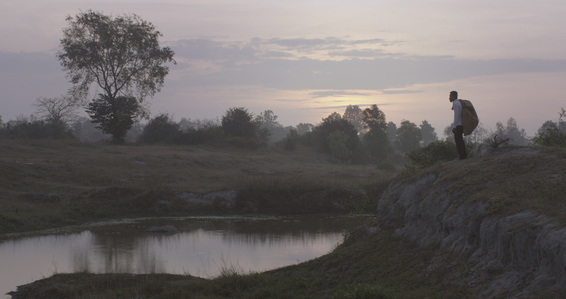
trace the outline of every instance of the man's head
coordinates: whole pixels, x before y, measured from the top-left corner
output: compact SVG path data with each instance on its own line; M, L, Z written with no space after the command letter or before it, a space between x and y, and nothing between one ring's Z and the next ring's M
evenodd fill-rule
M458 95L457 91L451 91L450 94L449 98L450 102L452 102L457 99L458 99Z

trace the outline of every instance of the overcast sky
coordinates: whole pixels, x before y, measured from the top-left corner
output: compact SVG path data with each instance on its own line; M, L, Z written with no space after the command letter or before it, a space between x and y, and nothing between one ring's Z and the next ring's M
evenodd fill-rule
M347 105L358 105L363 108L376 103L388 120L397 123L406 120L419 124L425 119L435 127L439 136L453 118L448 96L450 90L458 90L461 98L472 100L484 126L493 130L497 121L505 123L511 116L531 137L546 120L557 120L560 108L566 106L566 0L437 0L284 0L108 0L90 1L68 0L1 0L0 5L0 114L4 122L34 113L33 103L39 97L57 97L65 94L70 85L55 55L66 23L65 18L90 9L114 16L134 13L153 24L163 34L160 45L174 49L177 65L170 65L171 70L162 91L149 100L152 116L167 112L176 119L214 119L222 116L229 107L244 107L256 114L268 109L274 111L283 125L296 125L302 122L316 124L333 112L343 113Z

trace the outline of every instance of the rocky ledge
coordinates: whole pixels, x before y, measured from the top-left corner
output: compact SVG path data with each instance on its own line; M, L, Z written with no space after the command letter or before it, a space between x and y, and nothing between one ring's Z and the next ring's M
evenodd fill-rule
M437 245L443 250L451 252L455 262L464 264L467 268L467 274L457 282L467 285L479 298L508 297L516 298L535 297L540 294L566 294L566 228L559 225L550 218L532 211L524 211L511 215L499 215L489 211L489 202L469 200L469 195L449 181L439 180L440 173L428 173L413 180L391 185L380 200L378 208L379 223L373 230L393 229L396 235L412 240L422 246Z

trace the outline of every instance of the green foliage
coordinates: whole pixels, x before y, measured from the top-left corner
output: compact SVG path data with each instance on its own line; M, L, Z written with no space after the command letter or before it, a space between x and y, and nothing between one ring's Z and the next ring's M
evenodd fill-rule
M386 161L389 147L389 142L386 131L381 130L371 130L363 136L363 138L365 145L369 152L370 156L372 156L376 162L381 162Z
M255 117L255 122L257 122L261 128L265 128L269 130L273 130L274 129L282 126L277 120L278 116L274 114L275 113L271 110L266 110L262 113L261 113Z
M131 128L135 117L145 116L145 112L141 104L147 96L152 96L161 89L169 69L162 64L173 61L174 52L168 47L160 48L158 39L161 35L152 24L134 15L112 18L101 13L90 10L71 17L67 17L68 27L63 29L63 37L60 42L61 48L57 56L73 85L70 91L76 98L82 98L87 95L91 85L95 83L102 91L101 96L88 104L87 112L102 131L112 135L113 142L122 143L127 131Z
M424 120L419 127L421 132L423 144L426 146L430 143L438 140L438 138L434 128L427 122L429 121Z
M312 130L314 127L312 124L308 123L299 123L296 127L296 128L298 135L303 135L307 133L312 132Z
M258 123L253 120L253 115L249 113L247 109L240 107L228 109L225 114L222 118L222 128L225 134L231 136L240 137L255 138L259 128Z
M148 124L144 127L142 132L138 139L138 142L151 144L156 143L172 143L178 140L181 136L181 132L179 124L175 123L167 114L161 114L152 119Z
M330 138L330 135L337 131L341 132L347 137L343 141L345 148L352 152L357 148L359 141L357 136L357 132L352 124L346 120L342 119L340 115L330 115L329 117L325 118L321 124L313 129L314 142L317 148L322 152L331 153L330 139L335 141L336 137Z
M67 16L68 27L63 29L63 37L60 42L61 49L56 55L74 86L74 91L82 95L87 94L91 84L96 83L107 97L112 99L120 95L130 95L135 91L140 102L147 96L153 96L162 86L169 70L164 63L173 61L174 52L168 47L160 48L158 38L163 35L149 22L143 20L135 14L112 18L101 13L90 10L79 14L74 17Z
M128 131L133 125L136 117L139 111L139 103L135 98L122 96L116 97L111 97L101 94L98 99L94 99L87 107L87 112L94 122L98 124L97 128L101 129L103 133L110 134L114 143L122 143Z
M395 141L397 133L397 128L396 124L392 122L388 122L386 132L387 132L388 140L391 144L392 143Z
M543 146L560 147L566 147L566 110L562 107L559 115L559 119L557 123L550 121L546 122L538 131L536 135L532 140L534 144Z
M296 129L291 129L287 136L282 140L282 144L284 149L288 151L294 151L299 141L299 136Z
M352 150L349 149L347 145L349 137L343 132L338 130L331 133L328 137L328 145L330 150L330 154L334 157L339 159L343 161L349 161L352 157Z
M405 119L397 130L397 134L395 142L397 149L403 153L407 153L419 148L422 137L419 127L415 124Z
M366 124L364 120L364 112L356 105L349 105L346 109L342 117L344 119L351 123L359 134L364 134L367 132Z
M17 120L7 122L7 123L0 126L0 138L21 139L75 139L69 127L64 122L50 122L42 120L27 119L22 117Z
M566 147L566 133L559 129L555 124L554 126L548 128L542 133L538 133L533 139L533 144L543 146L560 147Z
M430 143L426 146L422 148L414 150L410 152L406 155L412 165L423 168L431 166L436 164L442 162L453 160L457 158L458 154L456 150L454 142L443 140L441 141L435 141Z
M366 134L364 134L363 139L370 155L375 158L376 161L381 162L386 160L389 146L389 141L387 135L387 130L388 126L385 118L385 114L375 105L370 106L372 107L366 108L363 112L363 119L368 130Z

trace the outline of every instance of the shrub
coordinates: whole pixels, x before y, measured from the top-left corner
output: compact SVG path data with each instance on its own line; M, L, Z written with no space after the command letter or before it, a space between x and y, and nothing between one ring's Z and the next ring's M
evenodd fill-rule
M189 144L193 145L198 144L214 144L219 143L226 138L221 127L217 126L210 126L196 129L194 128L190 128L185 131L181 133L180 142L183 144Z
M454 143L446 140L441 141L435 141L430 143L426 146L422 148L411 151L406 156L414 166L423 167L428 167L440 162L449 161L457 158L458 156Z
M222 128L226 134L230 136L243 137L255 137L259 126L253 119L253 115L249 113L247 109L239 107L240 108L230 108L222 118Z
M283 149L289 151L294 151L298 142L299 142L299 136L296 129L291 129L287 135L282 141Z
M537 134L533 139L533 143L537 145L545 146L558 147L566 147L566 132L563 132L556 126L549 128L542 134Z
M556 124L552 124L543 131L541 131L532 139L534 144L542 146L561 147L566 147L566 131L560 129Z
M346 120L338 118L329 117L325 119L324 118L322 124L314 128L312 134L313 142L321 152L331 153L330 139L331 141L336 137L330 138L330 135L337 131L341 132L348 138L344 142L347 149L351 151L354 151L358 145L359 141L356 130L353 125Z
M536 135L532 140L534 144L544 146L562 147L566 147L566 110L562 107L559 115L559 119L557 123L550 121L546 123L541 127Z
M172 143L178 140L181 134L180 126L176 123L166 114L161 114L152 119L148 124L144 127L142 132L138 139L139 142L152 144L155 143Z
M41 120L29 120L26 118L20 118L17 120L7 122L0 130L0 137L16 139L75 139L75 138L68 126L62 122L49 122Z
M351 159L352 155L352 150L349 149L347 145L349 137L343 131L337 130L333 132L328 136L328 144L330 151L331 155L341 160L346 161Z

